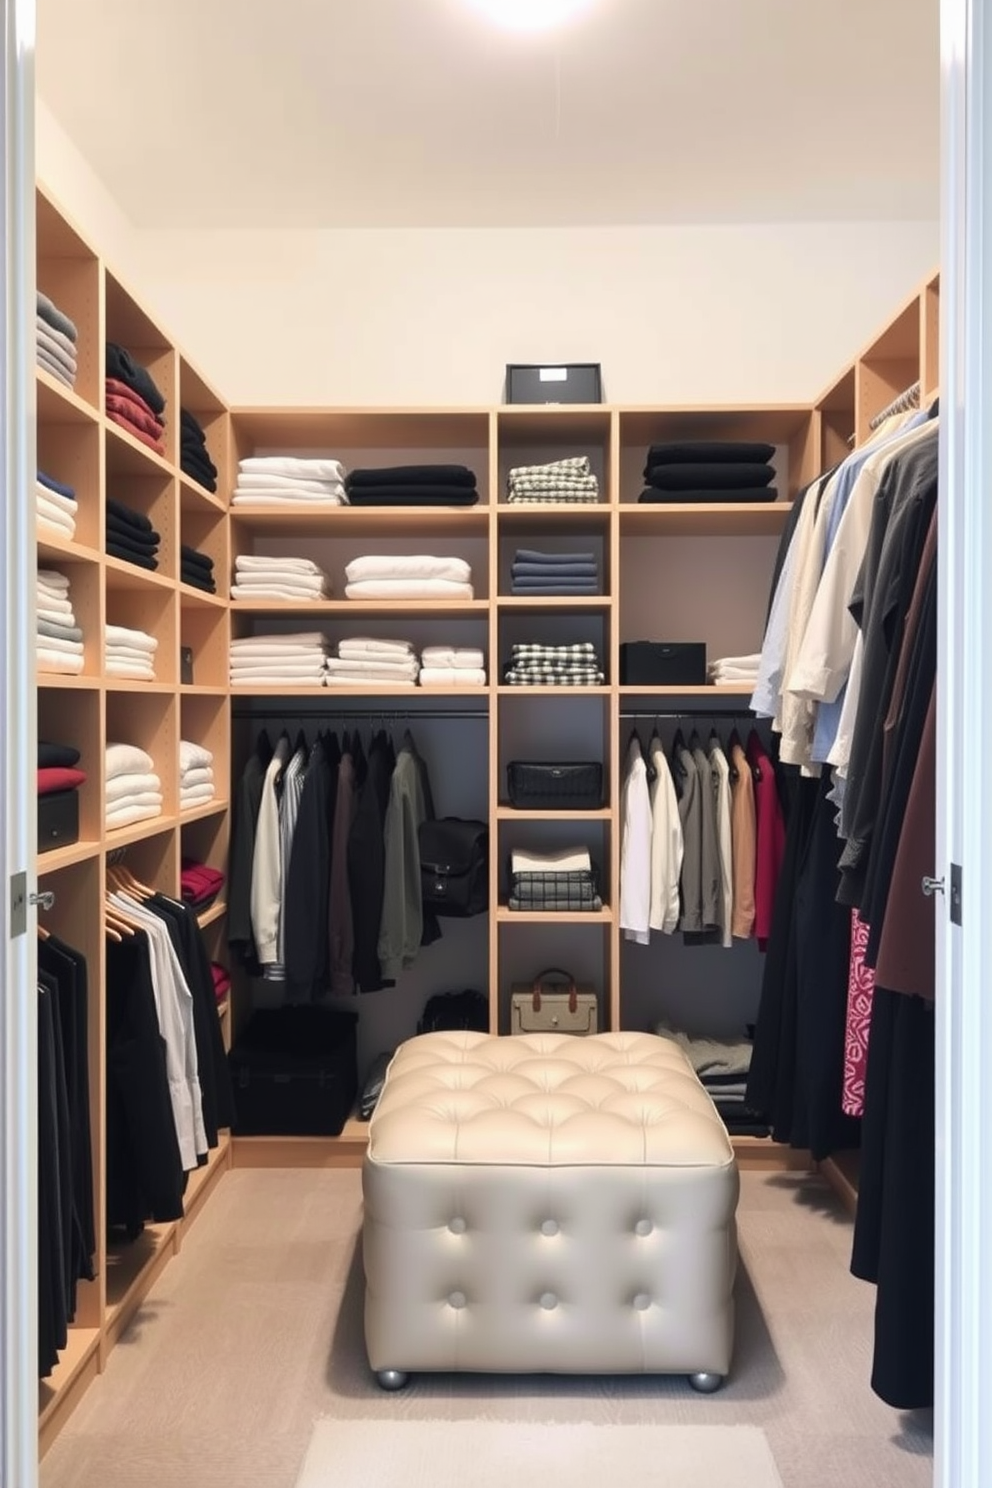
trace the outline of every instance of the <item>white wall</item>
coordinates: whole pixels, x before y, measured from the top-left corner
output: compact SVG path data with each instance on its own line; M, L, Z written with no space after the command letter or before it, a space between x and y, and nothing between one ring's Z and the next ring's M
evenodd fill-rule
M938 223L798 224L660 228L198 232L148 232L132 226L42 101L38 103L38 173L82 230L210 381L232 404L458 404L499 402L507 361L589 360L602 362L607 400L619 402L783 401L813 398L938 261Z

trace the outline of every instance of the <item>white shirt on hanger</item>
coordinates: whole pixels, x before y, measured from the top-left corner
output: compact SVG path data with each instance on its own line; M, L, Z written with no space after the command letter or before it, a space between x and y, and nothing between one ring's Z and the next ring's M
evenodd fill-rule
M654 736L649 747L649 756L656 775L648 786L651 811L651 852L649 928L671 935L677 928L680 910L679 887L684 850L683 833L671 771L660 740Z
M627 939L639 944L648 944L650 935L652 811L648 788L647 770L639 742L635 737L629 745L626 773L622 789L621 810L621 852L620 925Z

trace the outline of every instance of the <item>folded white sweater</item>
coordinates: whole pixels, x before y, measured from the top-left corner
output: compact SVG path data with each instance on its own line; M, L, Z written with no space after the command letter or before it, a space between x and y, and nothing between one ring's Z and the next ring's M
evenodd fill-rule
M257 572L284 571L288 573L324 577L324 571L312 560L300 557L280 557L268 555L238 555L234 563L237 574Z
M70 655L47 649L45 645L39 644L37 651L37 670L44 672L71 675L81 675L84 665L84 658L80 655Z
M39 500L62 511L67 515L74 516L78 510L78 499L74 497L68 497L58 492L36 480L36 494Z
M37 569L37 583L40 590L49 590L57 594L66 594L70 587L70 581L67 575L55 570Z
M341 674L354 673L363 673L373 676L377 673L402 674L410 673L415 676L419 668L419 663L414 655L406 657L329 657L326 662L326 670Z
M232 640L230 649L232 655L264 647L274 652L287 648L298 647L327 647L329 643L328 638L321 632L290 632L282 634L260 634Z
M181 740L179 747L179 759L180 767L183 771L194 766L205 767L212 765L214 757L212 751L195 741Z
M205 785L212 785L214 781L214 773L211 766L195 766L186 771L182 772L180 778L180 786L182 790L186 790Z
M158 649L158 639L154 636L140 630L109 623L105 627L105 634L108 647L120 645L131 649L153 653Z
M301 492L317 496L344 492L345 488L343 481L335 478L326 479L283 475L271 472L251 472L240 470L237 479L238 487L248 493L255 491L265 491L282 492L288 495L295 492Z
M372 677L326 673L323 680L325 686L332 687L345 687L358 688L364 686L381 686L385 688L412 688L417 685L416 680L411 676L397 677L386 677L378 676Z
M391 599L414 598L459 599L470 600L474 598L474 590L471 583L461 582L438 578L430 579L399 578L357 581L346 585L345 594L348 599Z
M391 579L442 579L465 583L471 582L471 566L464 560L453 556L413 555L400 554L396 555L369 555L358 557L347 564L345 570L347 580L352 583L368 580Z
M425 687L438 686L485 686L487 679L485 669L474 669L459 667L422 667L419 674L420 685Z
M511 852L511 871L515 873L520 872L552 872L589 871L592 867L590 854L587 849L578 848L540 854L517 849Z
M421 656L422 665L426 667L450 667L472 669L484 668L485 660L483 650L475 648L457 648L441 646L428 646L423 649Z
M151 756L138 746L126 743L107 743L105 755L105 780L129 773L142 773L154 771L154 763Z
M127 659L114 656L108 656L105 663L105 670L108 675L124 679L154 681L156 675L153 666L146 660Z
M109 809L106 814L105 822L107 829L119 829L142 820L152 819L162 814L162 802L160 798L157 804L146 805L129 803L122 803L120 807Z
M152 771L122 773L107 780L105 787L105 798L107 805L116 804L128 797L161 792L161 781L159 776Z
M284 503L311 505L315 508L340 507L348 504L344 492L330 492L319 495L307 491L277 490L270 489L246 491L236 485L232 497L232 506L264 509Z
M367 656L394 657L405 658L415 654L415 649L411 643L405 641L387 640L364 637L351 637L338 643L338 653L341 658L350 657L360 659Z
M204 803L213 799L216 794L216 786L212 783L198 783L187 786L184 782L180 788L180 806L187 807Z
M248 457L239 461L239 473L268 475L326 481L344 481L348 472L340 461L328 458L313 458L274 455Z

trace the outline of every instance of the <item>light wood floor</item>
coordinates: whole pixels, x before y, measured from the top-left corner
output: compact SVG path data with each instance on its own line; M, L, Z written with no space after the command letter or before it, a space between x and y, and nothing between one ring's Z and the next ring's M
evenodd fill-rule
M358 1242L361 1202L358 1171L238 1170L228 1174L97 1381L42 1464L41 1488L293 1488L316 1419L322 1415L438 1420L468 1419L756 1424L766 1429L785 1488L931 1488L932 1435L927 1415L903 1416L883 1405L870 1391L873 1292L848 1274L851 1225L822 1181L805 1175L744 1172L739 1218L742 1271L738 1286L738 1344L733 1377L717 1397L697 1397L682 1379L420 1376L402 1395L383 1395L367 1372L362 1339L362 1277ZM379 1488L367 1483L336 1488Z

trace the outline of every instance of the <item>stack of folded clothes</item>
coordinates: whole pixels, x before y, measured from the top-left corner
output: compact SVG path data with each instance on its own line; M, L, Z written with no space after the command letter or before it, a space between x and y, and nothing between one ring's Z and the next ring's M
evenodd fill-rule
M454 464L414 465L352 470L345 483L349 502L355 506L474 506L479 500L475 473L467 467Z
M542 465L515 467L509 471L508 502L516 504L526 503L553 504L594 504L599 502L599 489L597 477L592 471L588 457L570 457Z
M329 578L316 563L306 558L239 555L235 563L235 575L231 595L234 600L276 599L311 603L325 598L332 592Z
M179 751L180 775L180 810L187 810L211 801L216 793L212 766L214 754L208 749L191 741L181 740Z
M595 686L604 684L605 676L600 665L595 645L589 642L560 645L546 645L538 643L517 643L511 647L511 662L504 672L504 683L516 686Z
M422 687L441 686L484 686L487 680L484 654L482 649L438 646L428 646L422 651L419 680Z
M747 688L753 691L757 684L761 655L757 653L744 656L719 658L709 663L707 669L709 681L716 685L731 685L743 690Z
M77 374L77 347L78 333L75 324L45 295L38 290L36 310L36 359L39 366L70 388L74 388Z
M140 630L107 623L105 627L105 669L110 676L150 681L155 681L155 656L158 644L157 638Z
M38 469L36 476L36 517L40 528L46 528L58 535L71 540L75 534L75 522L78 505L74 489L57 481Z
M474 599L470 565L461 558L425 555L371 555L358 558L346 565L346 594L348 598L401 599L405 598Z
M306 503L316 506L340 506L348 503L345 485L346 470L339 460L323 458L305 458L286 456L254 456L240 460L232 506L269 506L275 503Z
M81 753L75 747L38 740L37 793L39 797L65 797L77 791L86 781L86 773L78 767ZM51 809L58 811L61 802L51 802ZM45 844L39 838L39 851L45 851Z
M37 637L37 669L42 672L80 675L84 666L83 632L77 627L70 596L70 582L67 576L57 571L38 569L37 576L36 611Z
M527 549L518 549L511 567L511 582L513 595L535 596L595 595L599 593L599 574L597 557L593 552L549 553Z
M207 908L215 901L225 882L225 875L221 870L189 858L184 858L181 865L180 884L182 900L198 911Z
M575 911L598 911L602 909L602 901L597 888L596 873L588 850L582 847L545 854L513 850L510 862L510 893L508 904L511 910L552 912Z
M181 471L213 494L217 489L218 470L211 458L207 447L205 432L196 417L186 409L180 409L180 465Z
M156 774L152 757L139 747L124 743L109 743L106 748L105 777L106 825L108 829L120 828L141 820L154 818L161 814L163 802L160 777Z
M333 687L359 687L368 685L415 686L418 678L419 664L414 647L409 642L360 637L339 641L336 657L328 657L326 664L326 685Z
M181 582L209 593L216 593L216 582L213 575L214 561L210 556L182 543L180 549L180 576Z
M287 683L294 688L307 685L323 686L329 642L328 638L320 632L257 635L233 640L230 647L230 678L232 685L276 685Z
M211 972L216 1000L219 1005L226 1000L231 990L231 980L230 973L220 963L212 962L211 967Z
M150 519L144 514L108 496L106 503L106 554L152 571L157 570L160 535L153 528Z
M777 492L771 485L776 473L769 463L775 453L775 446L765 443L717 441L709 442L692 441L651 445L643 475L647 485L638 500L646 504L748 502L768 502L777 500Z
M136 362L124 348L112 342L106 342L106 411L109 418L159 455L164 455L162 415L165 409L165 400L147 369Z
M769 1128L759 1114L746 1106L746 1088L753 1047L750 1040L742 1036L730 1039L691 1036L676 1030L664 1022L658 1022L652 1031L677 1042L686 1054L730 1133L740 1135L767 1136Z

